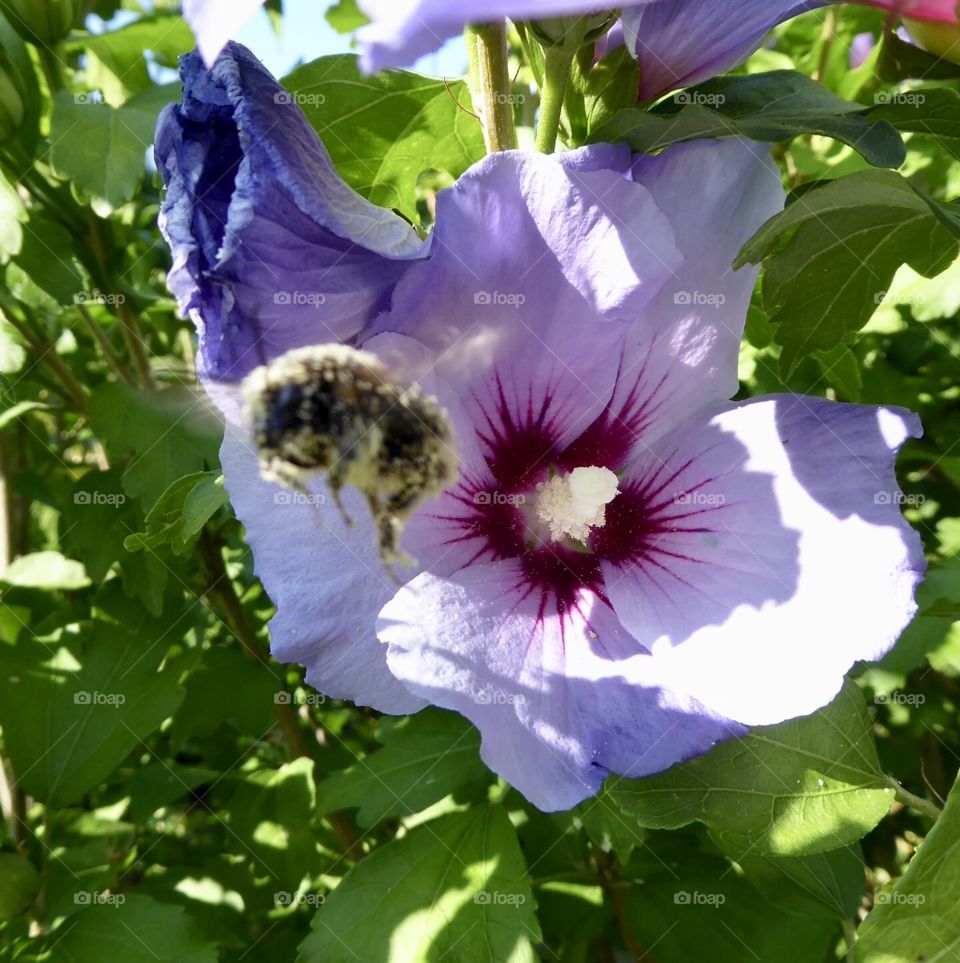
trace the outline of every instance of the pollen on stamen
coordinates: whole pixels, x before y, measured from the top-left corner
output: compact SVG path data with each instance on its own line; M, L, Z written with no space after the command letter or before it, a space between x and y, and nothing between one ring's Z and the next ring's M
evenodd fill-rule
M606 516L606 507L619 493L619 479L613 471L600 467L579 467L569 474L556 476L538 486L537 517L549 527L552 540L559 541L567 537L586 543L592 530L605 524Z

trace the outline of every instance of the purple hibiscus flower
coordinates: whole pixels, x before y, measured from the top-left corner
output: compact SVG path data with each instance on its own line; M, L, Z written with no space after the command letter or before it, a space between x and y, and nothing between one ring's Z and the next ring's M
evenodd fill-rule
M625 41L636 55L641 67L640 99L652 99L675 88L695 84L737 66L752 54L775 26L802 13L829 4L832 0L633 0L617 6L623 11L622 19L603 46ZM357 32L363 69L372 72L390 67L407 66L459 33L468 22L488 22L507 17L524 20L592 12L605 7L590 0L486 0L454 4L446 0L358 0L358 5L372 21ZM185 0L183 11L195 30L201 51L210 65L228 40L263 0ZM863 3L920 21L957 24L954 0L859 0Z
M161 116L157 163L169 185L162 223L175 257L170 285L201 327L200 375L229 417L222 457L228 490L253 550L257 572L278 609L270 630L276 658L306 665L310 683L330 695L398 714L432 703L461 712L479 727L486 763L543 810L566 808L597 791L608 772L639 776L664 769L746 729L814 711L831 700L851 664L885 654L914 612L913 592L924 567L920 541L897 509L894 453L920 426L911 413L786 395L733 404L738 347L756 273L729 269L736 250L784 201L779 179L760 146L736 140L679 145L654 158L634 158L626 147L596 146L558 156L506 152L487 157L437 198L436 228L427 244L394 215L372 208L340 181L298 108L249 54L233 44L209 72L195 55L184 59L185 101ZM373 524L357 492L343 491L354 526L345 524L319 477L296 493L265 480L237 402L239 378L284 352L337 338L363 347L400 381L417 383L448 412L459 463L458 479L409 518L402 546L416 562L395 582L380 562ZM309 294L305 305L276 291Z

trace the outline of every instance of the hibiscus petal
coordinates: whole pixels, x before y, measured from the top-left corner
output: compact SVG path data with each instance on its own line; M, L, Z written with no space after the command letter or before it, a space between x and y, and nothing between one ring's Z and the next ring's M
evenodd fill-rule
M757 275L757 269L731 270L734 254L768 218L783 209L784 193L767 147L736 139L724 141L703 141L675 146L656 157L637 159L633 177L650 191L659 208L670 213L673 230L683 256L682 263L652 301L639 312L631 330L611 406L566 455L568 465L623 466L636 448L649 444L699 408L727 400L738 390L737 363L744 323Z
M341 494L355 524L348 528L332 503L325 485L320 480L311 485L309 497L267 482L260 475L256 452L239 432L228 426L221 454L227 489L238 518L243 522L255 562L255 571L278 610L270 625L272 655L280 662L306 665L308 683L327 695L390 713L402 714L416 711L425 704L402 686L387 668L385 650L374 633L377 612L397 590L379 559L374 529L365 501L350 489Z
M424 574L413 580L382 610L378 627L380 638L389 645L388 664L413 693L461 713L477 725L483 737L481 754L487 764L543 811L566 809L597 792L609 770L637 777L660 771L679 761L701 753L720 740L742 734L740 728L675 693L644 680L652 662L620 626L610 609L595 596L585 592L568 618L540 615L538 597L518 592L519 566L511 562L476 566L451 581Z
M211 66L229 41L253 16L263 4L265 0L184 0L183 13L194 32L199 49L206 63Z
M768 33L779 23L824 4L827 0L654 0L645 4L624 8L622 20L625 42L635 51L641 67L640 95L643 100L655 98L670 90L699 83L739 65L758 49Z
M276 354L307 344L343 340L356 334L387 304L392 288L414 258L426 255L426 248L411 227L397 215L368 203L344 183L303 113L249 51L232 43L209 72L195 54L183 58L184 103L166 109L160 119L156 141L157 162L168 188L159 223L174 253L169 283L183 314L192 314L201 330L199 369L203 379L234 381Z
M598 9L598 5L587 0L468 0L454 4L447 0L358 0L358 6L373 22L356 32L362 51L361 63L365 71L374 72L390 67L408 66L421 57L437 49L447 40L460 33L468 23L491 22L509 17L515 20L522 20L589 12Z
M599 170L596 163L625 160L626 155L607 148L589 148L562 159L518 152L499 153L479 162L437 200L437 221L430 260L413 266L394 292L391 310L378 320L376 329L411 334L438 354L437 373L481 405L505 406L519 419L539 412L546 398L552 398L550 413L559 445L568 444L606 405L614 375L608 360L622 340L626 327L681 265L671 226L646 189L628 180L621 169Z
M558 158L514 152L491 156L472 168L454 187L439 196L431 259L412 267L394 293L391 311L377 320L376 329L410 334L434 352L438 397L450 412L463 449L461 485L410 521L406 549L432 571L451 571L477 552L467 545L452 553L447 521L462 517L478 495L514 495L532 488L556 462L561 452L599 416L609 401L626 332L630 324L681 265L673 240L673 229L646 189L624 176L630 155L610 148L591 148Z
M664 483L662 494L678 506L662 510L679 532L665 531L660 542L630 559L611 552L603 567L607 593L623 624L653 650L660 671L714 710L749 725L769 724L812 712L832 699L854 661L878 659L888 651L915 613L914 590L925 568L920 537L901 516L894 469L895 453L907 438L921 433L917 417L900 410L840 404L798 396L774 396L730 408L712 417L704 414L663 441L631 468L629 485ZM788 672L790 685L776 684Z

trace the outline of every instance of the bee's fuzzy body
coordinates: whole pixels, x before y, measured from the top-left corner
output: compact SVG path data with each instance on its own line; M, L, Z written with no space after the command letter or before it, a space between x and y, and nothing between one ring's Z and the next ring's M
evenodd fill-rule
M389 563L404 560L398 546L405 520L425 499L439 494L457 479L457 462L447 413L417 385L403 385L391 380L383 364L374 355L341 345L324 345L292 351L253 372L244 383L246 407L260 457L264 477L302 491L309 476L324 473L336 501L343 486L353 486L365 495L376 525L381 556Z

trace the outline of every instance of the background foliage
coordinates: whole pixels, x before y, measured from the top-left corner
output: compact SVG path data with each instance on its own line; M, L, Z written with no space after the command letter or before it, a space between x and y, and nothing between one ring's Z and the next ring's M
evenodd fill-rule
M0 456L6 541L0 547L0 711L3 823L0 833L0 960L127 961L610 961L881 961L960 960L960 792L949 796L960 758L960 451L957 447L960 339L959 209L960 71L890 38L854 69L848 55L856 34L882 35L882 15L862 9L812 13L791 23L742 70L643 113L630 105L631 62L615 54L593 69L582 63L564 121L569 140L628 139L641 152L689 138L743 133L772 142L788 188L805 194L747 245L740 259L764 264L742 351L742 396L786 390L918 410L927 434L903 453L904 510L923 535L931 565L918 617L883 663L859 670L833 705L812 717L765 729L649 780L611 779L602 795L565 814L542 815L479 762L477 734L460 717L437 710L392 720L305 689L300 670L270 660L265 624L271 613L219 477L217 424L201 401L192 376L192 333L166 293L167 252L156 229L160 181L145 159L159 108L178 97L174 60L193 45L189 30L172 9L102 0L94 7L109 23L120 6L134 15L96 36L78 27L57 50L29 46L0 18L0 134ZM428 229L434 194L484 153L466 85L404 74L362 79L350 55L304 64L287 81L353 187ZM536 111L535 73L515 60L517 119L528 127ZM342 1L328 15L340 30L357 26L356 11Z

